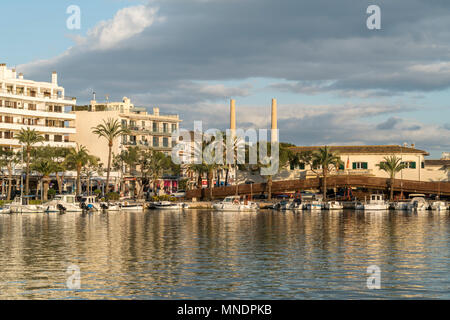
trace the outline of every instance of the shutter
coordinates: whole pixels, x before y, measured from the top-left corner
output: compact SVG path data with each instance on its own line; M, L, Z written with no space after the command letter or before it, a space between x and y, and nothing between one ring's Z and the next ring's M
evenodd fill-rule
M352 163L352 167L354 170L358 167L357 166L356 162L354 162Z
M344 169L344 164L340 164L339 166L339 170L344 170L345 168Z
M415 169L416 169L416 162L410 162L410 168Z
M364 169L368 169L368 163L367 162L363 162L362 164L362 168Z
M422 169L425 168L425 163L423 162L421 162L421 167Z
M300 163L300 169L303 170L305 169L305 163Z
M295 168L295 166L293 162L291 162L290 165L290 170L294 170Z

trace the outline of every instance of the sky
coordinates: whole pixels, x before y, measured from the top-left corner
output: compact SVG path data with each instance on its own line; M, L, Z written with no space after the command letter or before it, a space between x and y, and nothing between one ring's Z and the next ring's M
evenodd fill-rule
M277 98L280 135L281 140L299 145L411 144L430 153L432 158L439 158L442 152L450 152L450 2L446 0L228 0L101 0L81 1L21 0L1 4L1 12L9 12L0 21L0 61L18 69L28 79L50 81L51 71L56 70L68 96L76 96L79 104L87 103L95 90L99 102L107 96L116 101L127 95L136 106L159 107L162 113L180 114L183 128L193 130L193 121L203 121L203 128L226 129L229 125L229 99L236 99L238 128L269 128L271 98ZM366 25L368 6L374 4L381 8L381 30L369 30ZM81 29L68 30L66 22L70 15L65 12L70 5L78 5L81 11Z

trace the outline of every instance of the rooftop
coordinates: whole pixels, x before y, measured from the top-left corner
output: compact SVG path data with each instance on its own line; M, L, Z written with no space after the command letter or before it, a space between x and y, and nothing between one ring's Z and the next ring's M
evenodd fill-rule
M425 160L425 165L428 166L449 166L450 168L450 158L449 160L443 159L439 159L441 160Z

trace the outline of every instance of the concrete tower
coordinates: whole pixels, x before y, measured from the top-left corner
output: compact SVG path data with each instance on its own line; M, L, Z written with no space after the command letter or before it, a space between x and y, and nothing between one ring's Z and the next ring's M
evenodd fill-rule
M230 101L230 129L232 130L236 130L236 116L235 101L236 100L232 99Z
M278 141L277 124L277 100L272 98L271 120L271 138L272 142Z

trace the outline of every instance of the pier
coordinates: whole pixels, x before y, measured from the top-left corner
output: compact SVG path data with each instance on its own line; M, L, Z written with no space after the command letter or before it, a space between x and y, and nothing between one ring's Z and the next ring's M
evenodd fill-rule
M353 187L366 188L372 190L388 191L390 187L390 179L374 177L360 176L331 176L327 178L327 184L330 189L334 188ZM394 191L409 193L422 193L427 195L434 194L445 195L450 196L450 182L434 182L396 179L394 185ZM221 198L232 195L257 195L268 191L267 183L255 183L213 188L213 198ZM315 189L320 189L321 185L321 178L313 178L311 179L303 179L279 181L273 181L272 186L272 193L284 193ZM202 189L195 189L187 191L186 196L187 199L204 199L209 197L209 188Z

